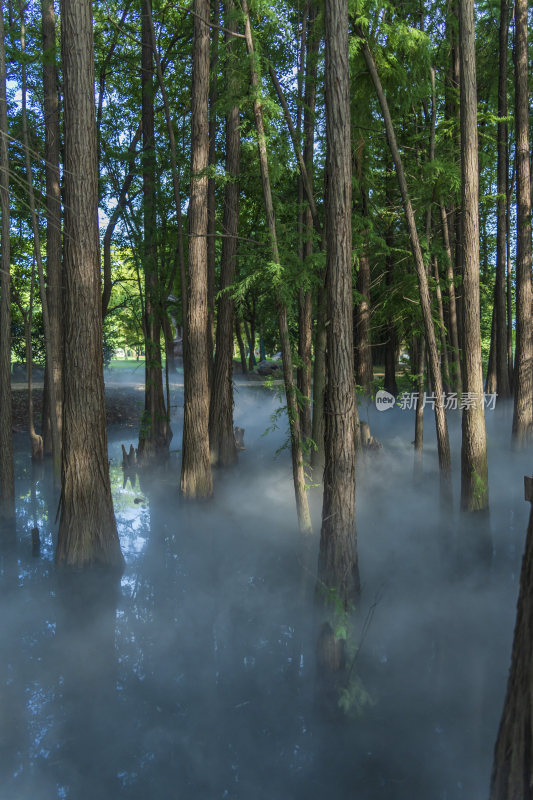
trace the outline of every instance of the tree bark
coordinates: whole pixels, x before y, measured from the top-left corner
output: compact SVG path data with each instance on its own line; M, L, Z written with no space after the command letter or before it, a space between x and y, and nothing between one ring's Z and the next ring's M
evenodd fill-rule
M507 239L507 222L506 218L508 171L508 128L505 119L508 113L507 92L507 74L509 7L508 0L500 0L499 53L498 104L497 149L498 155L497 247L497 258L494 303L495 313L495 355L496 389L499 399L505 399L511 395L507 355L506 271Z
M215 179L213 174L208 178L207 209L208 220L207 225L207 258L208 280L208 354L209 384L211 388L213 373L214 336L215 286L216 247L216 208ZM218 0L212 0L212 30L210 64L209 115L209 166L214 170L216 163L216 143L217 123L216 104L218 99L217 80L220 6Z
M46 288L49 323L49 340L50 362L47 361L47 370L51 370L57 429L57 442L61 448L62 419L62 360L63 352L62 319L61 212L61 200L59 167L60 155L60 134L58 84L56 52L56 33L55 16L53 0L42 0L43 87L44 103L45 137L46 220ZM43 436L45 453L53 451L53 432L43 415ZM45 379L45 392L49 393L47 387L49 381ZM59 453L55 459L59 469ZM48 430L50 435L48 442Z
M451 379L457 392L461 393L462 389L461 360L460 355L455 287L452 252L450 242L448 219L447 211L441 199L440 206L443 242L446 255L446 279L448 292L449 306L449 323L452 354Z
M533 435L533 369L531 258L531 207L529 145L528 44L528 0L515 0L515 43L514 50L515 72L516 168L517 239L516 246L516 342L514 392L513 436L514 446L521 447L530 442Z
M222 241L220 289L217 312L216 345L210 406L210 421L209 425L211 461L212 465L229 466L237 460L233 424L233 334L234 302L229 289L234 282L237 252L237 241L239 221L240 125L238 104L233 106L226 115L226 160L225 164L226 178L224 199L223 228L225 235ZM235 41L230 32L226 34L226 43L228 63L226 79L228 86L235 88L236 78L236 62ZM237 22L233 19L234 5L233 0L226 0L225 13L225 27L231 32L237 32Z
M191 185L189 205L189 291L185 380L185 398L181 478L180 486L182 495L188 499L201 499L210 497L213 492L209 445L209 374L208 359L213 356L208 351L208 286L207 263L207 170L209 153L209 66L210 62L209 45L209 0L194 0L193 66L191 136Z
M11 283L10 268L10 212L8 140L9 134L7 113L6 70L3 7L0 11L0 177L1 243L0 302L0 485L0 521L11 523L15 516L13 452L12 433L11 369L11 308L10 287Z
M146 464L155 459L165 459L168 455L168 448L172 435L169 423L168 411L165 407L163 384L161 343L162 287L157 268L155 149L154 118L154 67L151 25L151 0L141 0L141 19L142 53L141 58L143 170L143 223L144 229L143 252L143 264L145 276L145 303L143 328L145 343L145 407L139 435L138 454L140 462Z
M33 235L34 257L37 267L43 319L46 359L48 366L46 373L48 383L47 387L49 402L48 406L51 430L54 477L59 481L61 464L61 452L57 414L57 405L55 397L54 364L56 354L52 352L50 332L50 321L42 260L38 222L36 211L31 168L27 124L26 101L26 66L23 60L21 89L22 99L22 130L28 190L29 205ZM24 9L21 8L20 16L21 22L21 52L25 54L25 20ZM42 458L43 441L34 451Z
M113 510L108 465L103 371L102 320L98 218L98 172L94 96L94 54L91 0L63 0L61 10L61 26L64 102L65 167L64 175L65 219L64 276L65 280L64 321L65 340L61 515L56 556L56 563L80 567L98 563L120 567L123 563Z
M293 371L291 348L288 325L287 309L279 287L276 287L277 311L287 408L291 440L291 448L293 479L299 527L302 533L311 533L312 527L305 484L299 415ZM267 153L262 110L259 94L259 78L255 64L255 57L247 0L241 0L244 16L246 42L250 65L252 87L255 95L253 104L263 193L267 222L271 243L272 259L275 264L280 264L276 227L269 174Z
M462 411L461 490L461 508L465 511L478 511L488 509L488 473L482 371L480 321L479 252L479 208L478 163L477 108L474 10L474 0L459 0L460 26L460 97L462 196L463 244L463 389L473 401Z
M360 591L355 514L355 435L358 424L353 367L352 284L352 241L351 220L352 202L350 132L350 86L348 52L348 6L346 0L325 0L325 48L326 152L326 226L328 245L326 258L327 332L327 380L325 400L325 458L323 503L317 589L329 593L332 589L346 610L358 603Z

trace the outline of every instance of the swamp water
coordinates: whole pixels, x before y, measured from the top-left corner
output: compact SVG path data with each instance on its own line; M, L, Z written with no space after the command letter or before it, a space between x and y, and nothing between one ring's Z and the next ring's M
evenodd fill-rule
M310 570L303 569L287 450L275 454L286 438L285 424L262 437L280 401L256 386L237 391L235 421L247 431L238 467L215 478L215 500L200 507L178 502L178 453L165 470L148 478L123 481L120 445L135 440L135 428L110 430L109 453L116 515L127 569L117 583L98 576L58 576L53 564L57 498L51 493L49 467L32 467L25 436L20 439L17 455L17 541L3 544L0 554L0 800L190 800L323 800L484 800L488 795L491 764L509 665L520 566L529 509L523 498L523 475L531 471L527 457L509 454L510 417L507 410L486 413L490 451L492 564L483 566L470 563L461 544L476 534L455 514L439 517L433 419L427 412L423 479L413 483L413 415L398 408L382 413L364 402L359 410L384 449L367 457L358 477L357 521L363 597L354 635L360 646L351 670L355 680L350 713L344 720L325 716L316 697L314 579L320 524L320 496L312 497L315 532ZM457 506L461 418L450 415ZM177 403L172 447L180 447L182 408ZM31 530L36 524L41 534L41 557L32 557Z

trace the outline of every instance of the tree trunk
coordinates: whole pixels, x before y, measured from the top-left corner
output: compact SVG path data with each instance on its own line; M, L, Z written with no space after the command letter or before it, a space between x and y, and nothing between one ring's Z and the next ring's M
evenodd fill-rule
M298 405L294 380L291 349L288 325L287 310L279 288L276 299L286 398L291 441L292 469L299 528L302 533L310 533L312 529L305 484ZM269 176L268 161L261 103L259 97L259 78L256 70L254 49L247 1L243 0L242 5L244 16L246 44L250 61L251 81L254 92L254 114L258 143L258 151L265 208L271 243L272 259L275 264L280 264L277 235Z
M1 261L0 284L0 464L0 521L13 522L15 515L13 452L12 433L11 366L11 324L10 271L11 267L10 248L10 214L8 140L9 134L7 112L5 47L3 11L3 7L0 11L0 192L1 214Z
M463 246L463 389L474 401L462 411L461 488L461 508L465 511L478 511L488 509L488 470L485 426L480 327L479 244L478 140L477 133L477 108L474 9L474 0L460 0L459 6L460 20L460 97L462 192Z
M454 276L452 252L450 243L448 217L444 204L441 199L440 206L443 242L446 255L446 279L448 291L449 307L449 321L452 356L451 378L455 389L459 394L462 390L461 360L460 356L456 298Z
M57 429L57 443L61 448L62 418L62 360L63 352L62 319L61 214L61 200L59 167L60 153L60 134L58 84L56 54L56 33L55 16L53 0L42 0L42 40L44 57L43 62L43 80L45 139L46 213L46 274L49 326L48 330L50 363L47 356L47 372L51 370ZM53 448L51 423L49 426L43 415L43 435L45 452L51 452ZM46 375L44 391L49 395L48 387L49 379ZM55 460L59 468L59 453ZM50 397L48 397L48 407L50 407Z
M103 371L102 320L98 218L98 167L94 105L94 54L91 0L63 0L61 19L62 60L63 68L65 160L64 181L65 208L64 271L65 286L64 305L64 322L65 340L61 515L56 556L56 563L80 567L96 563L121 567L123 563L116 527L109 480Z
M208 326L207 330L208 338L208 354L209 384L211 388L213 373L215 289L216 241L216 211L215 178L212 174L208 179L207 208L208 221L207 226L207 258L208 280ZM219 0L212 0L212 29L210 67L209 111L209 151L208 164L214 170L216 163L216 140L217 124L216 105L218 97L217 85L218 53L220 8Z
M386 337L384 349L385 356L384 373L384 386L385 390L396 396L398 392L396 376L397 336L396 331L396 327L393 319L389 317L386 326ZM387 287L391 287L394 282L394 255L392 251L394 247L394 233L393 229L390 225L385 232L385 240L387 247L387 254L385 258L385 282ZM390 204L390 198L387 198Z
M533 371L531 260L531 208L529 146L528 45L528 0L515 0L515 45L514 50L515 74L516 165L517 242L516 247L516 343L514 393L513 437L514 445L520 447L531 441L533 433Z
M439 313L439 317L441 328L440 337L441 335L441 359L443 370L443 383L445 391L449 391L450 381L448 355L443 303L440 283L439 266L436 256L434 259L434 274L436 290L437 305Z
M50 332L50 320L42 261L39 230L35 204L30 158L27 124L26 101L26 66L23 60L22 67L22 83L21 87L22 101L22 130L26 169L30 214L33 234L34 256L37 266L43 319L46 359L48 366L46 373L48 381L47 387L49 402L48 406L51 430L54 478L59 482L61 463L61 450L59 436L59 426L57 416L57 404L55 398L54 372L53 367L56 354L52 352ZM21 52L25 53L25 24L24 11L21 7L20 17L21 21ZM42 458L43 440L34 448L38 458Z
M509 382L509 375L507 355L506 271L507 239L507 222L506 218L508 173L508 129L506 119L508 113L507 92L508 29L509 23L509 0L501 0L500 7L498 100L498 114L497 139L498 161L497 242L497 258L494 297L495 331L495 354L496 390L500 399L508 398L511 393Z
M248 370L246 360L246 354L244 342L242 336L241 319L235 314L235 331L238 344L241 363L241 372L243 375L248 374Z
M168 457L168 448L172 435L169 424L168 411L165 407L163 387L161 340L162 288L157 269L155 150L153 93L154 89L153 74L154 70L151 28L151 0L141 0L142 16L141 20L142 46L141 69L142 98L143 186L143 220L144 230L143 253L143 265L145 276L145 309L143 330L145 341L145 407L139 435L138 454L140 461L146 464L153 460Z
M191 183L189 207L189 291L185 380L185 398L181 478L180 486L182 495L188 499L211 497L213 490L209 444L209 373L208 360L213 356L208 351L208 286L207 263L207 170L209 153L209 66L210 62L209 45L209 0L194 0L194 15L191 137Z
M304 138L303 159L311 187L313 183L314 130L315 124L317 58L319 41L315 31L316 11L315 2L309 5L309 19L303 21L308 35L302 34L306 46L305 71L304 118L303 122ZM300 362L297 374L298 389L301 395L300 418L303 439L310 439L312 432L311 409L312 333L312 293L309 288L299 290L299 338L298 351ZM303 232L302 255L305 271L310 269L308 262L313 252L313 213L307 200L303 213ZM299 184L302 195L304 190L303 181L300 175Z
M355 355L356 383L361 386L365 394L370 395L372 390L373 382L373 366L371 345L370 310L370 293L371 281L370 262L368 252L368 233L365 229L363 247L359 259L359 267L356 282L356 288L361 298L355 309L354 347ZM361 188L361 213L364 218L368 218L368 203L365 189Z
M530 513L524 554L522 564L516 621L513 644L511 665L502 716L495 749L490 794L490 800L531 800L533 780L533 740L531 734L533 723L532 709L533 705L532 689L533 685L533 508Z
M327 380L325 402L325 460L323 504L317 590L328 593L334 590L337 600L348 610L358 602L360 592L355 515L355 435L358 424L353 368L352 285L352 238L351 223L352 201L350 135L350 102L348 44L348 8L346 0L325 0L325 21L326 179L326 226L328 245L326 260L327 330Z
M451 469L448 430L446 416L442 400L443 390L436 339L431 310L431 303L425 266L418 236L415 220L404 171L387 102L372 54L367 43L363 42L363 53L376 90L384 118L388 142L395 165L404 207L411 248L415 263L418 281L428 356L434 391L438 399L435 405L435 418L441 482L441 498L444 504L451 504Z
M210 404L210 422L209 426L211 461L212 465L229 466L237 460L233 424L233 335L234 301L228 289L234 283L237 252L237 242L239 219L240 130L239 125L239 105L234 105L228 112L226 118L226 179L224 199L223 228L225 234L222 245L220 287L221 293L218 301L215 356ZM230 33L226 33L228 63L226 79L228 86L234 87L237 79L235 41ZM237 22L233 18L234 0L226 0L225 15L225 27L232 32L237 32Z

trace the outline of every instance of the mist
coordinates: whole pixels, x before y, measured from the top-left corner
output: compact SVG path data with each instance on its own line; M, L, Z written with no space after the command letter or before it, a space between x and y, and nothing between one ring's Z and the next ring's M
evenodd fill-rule
M283 401L259 384L236 387L235 423L245 429L245 448L235 469L215 472L215 500L199 505L181 502L178 492L183 396L179 380L173 389L171 461L148 477L124 476L120 444L136 443L137 429L118 426L109 431L109 459L116 515L126 568L121 578L56 572L53 561L57 499L50 484L50 468L31 465L25 436L17 436L17 539L3 544L1 557L2 646L0 660L0 743L1 797L7 800L191 798L380 800L477 800L488 796L491 765L510 661L520 566L529 510L523 498L523 475L528 473L528 457L510 451L511 414L506 406L486 413L489 454L490 517L471 517L439 510L437 455L432 411L425 409L423 475L413 476L414 412L396 408L381 412L368 400L358 410L383 448L360 457L357 470L357 525L363 601L355 616L350 667L357 686L347 715L326 713L320 699L315 671L317 614L314 596L321 509L320 488L310 489L315 536L305 544L298 533ZM448 414L453 462L454 508L459 506L460 411ZM477 558L476 542L490 535L491 559ZM40 558L32 556L31 528L38 526L41 539Z

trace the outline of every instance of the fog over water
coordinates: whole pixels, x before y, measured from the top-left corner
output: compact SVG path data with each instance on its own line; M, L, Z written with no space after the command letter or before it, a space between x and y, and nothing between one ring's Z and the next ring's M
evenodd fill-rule
M277 419L278 428L263 435L280 403L273 393L255 385L237 387L235 423L245 429L245 448L235 469L215 474L215 500L202 506L179 502L179 453L173 452L169 466L148 478L123 479L120 444L136 443L137 428L111 428L108 447L116 513L126 567L118 585L100 576L58 576L53 564L57 499L50 488L50 466L32 466L26 437L17 438L17 540L0 551L1 646L0 651L0 800L115 800L176 800L228 798L243 800L472 800L487 798L492 758L509 666L520 567L529 509L523 498L523 476L532 472L530 456L510 453L511 411L507 408L487 412L491 506L490 520L465 521L458 512L440 515L434 422L430 409L425 412L424 475L415 482L413 472L414 413L397 408L381 413L367 400L358 409L384 448L366 455L358 466L357 523L363 595L353 634L360 646L351 668L357 683L351 715L342 720L326 716L317 699L315 668L316 618L313 593L320 524L320 492L311 490L315 529L312 558L306 559L297 528L289 453L281 448L287 436L285 417ZM460 412L451 412L449 420L454 468L454 502L459 500ZM476 538L491 530L493 563L480 563L474 558ZM182 399L178 398L172 423L174 451L181 446ZM41 557L32 557L31 528L40 527Z

